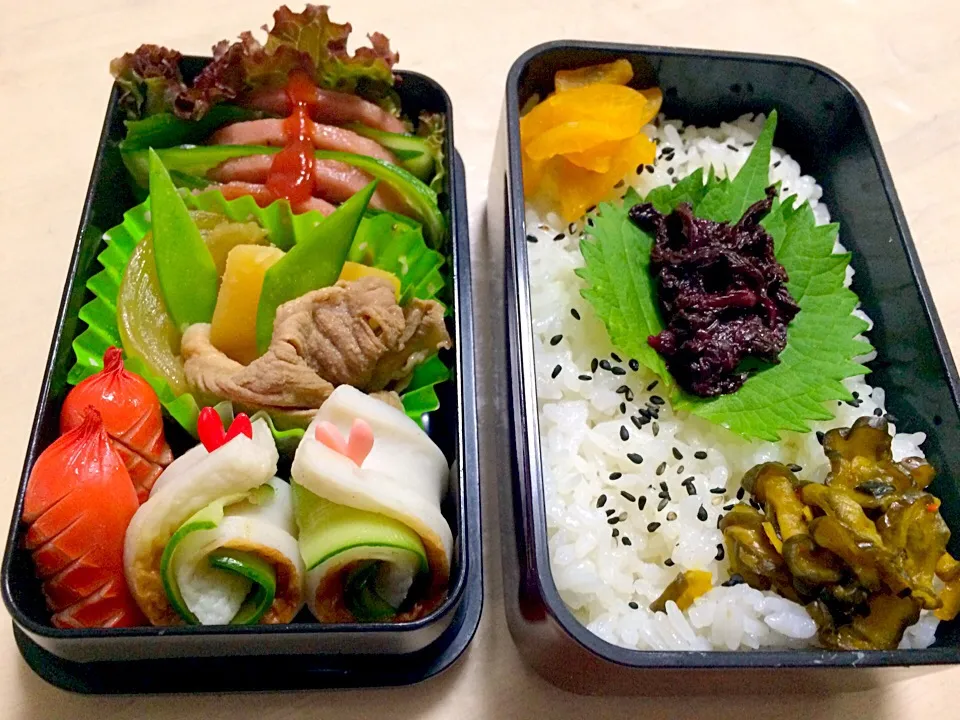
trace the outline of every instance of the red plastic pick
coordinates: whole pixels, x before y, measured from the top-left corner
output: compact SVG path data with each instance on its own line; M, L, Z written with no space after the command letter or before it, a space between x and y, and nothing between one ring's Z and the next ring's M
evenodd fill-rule
M247 415L243 413L237 415L225 433L221 418L213 407L203 407L200 412L197 424L197 429L200 440L208 452L212 452L236 437L242 434L252 439L253 434L251 421Z

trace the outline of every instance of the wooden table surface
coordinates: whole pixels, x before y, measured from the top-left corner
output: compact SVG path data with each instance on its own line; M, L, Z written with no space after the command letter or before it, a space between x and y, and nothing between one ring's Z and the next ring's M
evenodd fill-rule
M491 301L482 222L488 173L507 69L518 55L531 46L551 39L574 38L773 53L809 58L840 72L860 90L870 107L949 339L960 341L960 238L960 212L955 181L960 159L960 15L951 0L723 0L485 0L408 0L402 3L370 0L334 6L334 20L351 20L357 34L382 30L401 53L401 67L429 74L447 88L455 104L457 144L466 164L479 307ZM0 136L5 137L0 166L0 311L4 355L0 375L4 421L0 425L0 518L6 518L14 497L49 342L110 87L108 60L147 41L195 54L205 54L214 42L268 22L273 3L248 0L0 0ZM486 598L480 630L464 657L448 672L417 687L383 690L218 696L82 697L56 690L34 675L18 655L8 623L0 622L0 718L97 720L198 717L214 720L240 718L363 718L381 714L398 718L623 718L738 718L746 715L815 718L956 718L960 667L872 691L828 697L655 699L583 698L556 690L524 667L507 631L502 609L496 505L492 485L484 488ZM484 368L491 343L484 342L477 368ZM496 483L496 467L486 471L486 483ZM497 450L487 446L484 457L491 462Z

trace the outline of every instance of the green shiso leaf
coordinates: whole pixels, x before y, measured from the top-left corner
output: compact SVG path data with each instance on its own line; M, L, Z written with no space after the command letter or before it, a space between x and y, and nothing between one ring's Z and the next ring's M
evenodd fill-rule
M695 216L719 222L737 222L751 205L764 199L766 188L770 185L769 176L769 162L773 139L777 123L777 114L775 110L770 113L758 138L751 150L749 157L734 179L728 182L715 182L699 203L693 202Z
M870 343L859 337L868 327L866 322L852 314L859 298L844 284L850 254L834 254L838 225L817 226L809 204L794 208L795 197L783 202L777 201L762 223L774 240L775 255L789 275L788 288L801 310L788 328L787 345L776 365L761 364L738 392L713 398L699 398L675 389L673 403L676 410L690 412L723 426L744 437L777 442L782 431L809 432L811 421L832 419L831 403L852 398L842 380L870 371L856 360L872 351ZM629 222L628 208L640 201L637 193L627 193L624 206L602 203L580 246L586 264L577 274L589 284L582 293L604 323L614 345L675 386L661 357L648 345L647 338L663 330L654 279L649 272L649 256L654 237ZM733 180L718 180L711 174L705 184L699 169L676 185L653 189L646 199L664 214L684 202L692 204L695 215L721 222L736 222L752 204L762 199L769 183L769 162L777 114L772 113L742 170Z
M116 316L116 303L124 271L136 246L150 229L148 200L126 211L122 223L103 233L104 247L96 259L102 268L86 282L94 297L80 308L78 316L87 326L74 340L72 345L76 359L68 374L67 382L73 385L102 370L103 353L111 346L122 347ZM398 274L404 295L430 300L445 284L440 270L444 257L428 248L421 234L404 232L400 236L409 264L380 250L380 243L386 248L389 238L379 237L358 250L360 239L374 234L364 230L368 223L385 223L387 218L416 231L420 225L402 216L381 213L363 218L351 254L363 258L357 261ZM184 200L191 209L216 212L238 222L254 220L266 230L272 242L283 249L292 248L297 238L314 231L324 218L321 214L312 212L294 215L284 200L261 209L250 196L227 201L219 191L211 190L198 195L184 194ZM417 367L409 385L400 396L407 414L419 423L423 414L440 408L434 386L449 377L449 369L435 356ZM144 377L155 391L170 417L194 436L200 406L190 392L177 395L163 379L154 375L137 359L125 357L127 369ZM269 419L271 431L279 447L293 451L304 433L301 428L279 428Z
M663 326L658 305L655 284L649 268L652 237L640 229L629 220L627 207L603 202L592 217L592 226L588 222L580 247L586 265L575 272L587 285L580 293L592 306L605 325L613 344L628 356L636 359L666 381L670 378L663 359L647 342L648 336L657 334Z

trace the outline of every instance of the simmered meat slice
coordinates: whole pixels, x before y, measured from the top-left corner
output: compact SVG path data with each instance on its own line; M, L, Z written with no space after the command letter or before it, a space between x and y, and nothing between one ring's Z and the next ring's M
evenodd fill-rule
M384 279L368 277L312 292L278 307L272 340L266 353L246 367L229 358L211 344L208 324L191 325L182 338L181 352L188 384L203 400L229 399L244 408L278 410L288 414L302 414L308 421L337 385L349 384L369 393L404 388L415 366L441 348L450 347L450 339L443 321L443 307L435 301L414 300L404 306L398 306L392 286Z

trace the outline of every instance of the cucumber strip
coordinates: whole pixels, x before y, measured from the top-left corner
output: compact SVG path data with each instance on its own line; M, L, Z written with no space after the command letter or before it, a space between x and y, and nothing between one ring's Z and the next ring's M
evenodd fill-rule
M432 247L437 248L443 244L447 225L438 206L437 193L407 170L375 158L346 152L316 150L314 154L317 159L339 161L358 168L393 188L404 201L412 218L422 223L425 237ZM155 150L168 170L199 178L205 178L208 172L229 159L257 155L271 155L279 152L281 148L275 147L242 145L224 145L220 146L185 146ZM143 187L147 186L148 168L147 150L121 151L123 160L137 184Z
M372 561L360 565L349 573L344 583L344 597L346 606L359 621L372 621L388 619L396 615L397 608L379 595L377 591L376 584L382 561Z
M183 598L176 576L176 551L184 540L194 532L216 529L223 520L225 507L248 499L255 504L261 504L268 501L275 491L268 483L255 489L249 493L232 494L218 499L195 513L183 523L171 537L164 549L160 564L160 574L164 589L171 606L187 624L196 625L200 623L197 617L189 608Z
M405 524L386 516L333 503L319 497L296 483L291 481L294 498L295 517L300 531L300 549L307 570L311 570L340 554L350 550L362 548L390 548L412 554L417 558L418 572L429 572L429 567L425 549L419 536Z
M387 132L358 123L351 123L345 126L360 135L374 140L394 154L402 166L424 182L429 183L434 173L436 159L431 147L425 138L412 135Z
M276 572L273 566L252 553L230 549L225 549L210 554L207 559L212 567L235 573L247 578L253 582L253 588L241 607L230 623L236 625L249 625L256 624L271 606L276 595Z

